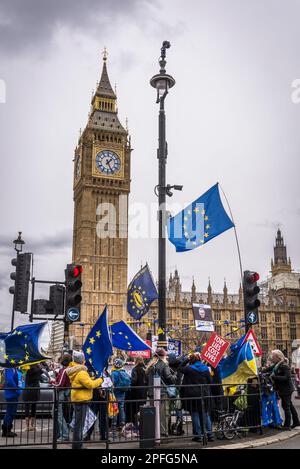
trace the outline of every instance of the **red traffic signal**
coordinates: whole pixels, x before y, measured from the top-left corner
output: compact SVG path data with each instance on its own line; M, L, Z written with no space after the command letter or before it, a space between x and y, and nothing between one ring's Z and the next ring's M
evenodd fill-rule
M75 267L74 265L72 272L72 276L75 278L79 276L80 276L83 271L83 267L80 265L76 265Z

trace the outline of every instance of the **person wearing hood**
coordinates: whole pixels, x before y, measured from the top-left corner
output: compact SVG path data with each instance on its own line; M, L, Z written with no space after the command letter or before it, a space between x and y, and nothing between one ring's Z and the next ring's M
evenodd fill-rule
M119 424L119 428L121 431L126 423L125 406L125 397L126 393L130 388L131 384L131 380L129 375L124 369L124 362L121 358L116 358L113 363L113 365L110 376L114 386L114 390L115 396L118 406L118 415L113 418L113 430L115 431L117 427L117 424Z
M208 403L209 399L207 399L210 395L209 384L211 384L211 378L209 368L201 362L200 354L190 354L188 361L183 362L181 366L179 366L178 371L184 374L183 382L184 390L182 397L183 406L185 410L189 411L192 417L193 431L195 435L192 441L202 441L203 434L202 423L204 423L207 431L208 441L213 441L212 426L211 419L208 410ZM204 398L204 402L202 402L202 397Z
M278 394L281 399L282 407L284 411L285 417L283 428L289 430L292 428L299 427L300 423L298 415L296 410L292 402L292 393L294 392L294 388L291 377L291 372L290 368L288 364L288 360L280 350L272 350L270 358L272 363L270 367L264 369L265 372L271 372L270 377ZM291 426L291 420L293 420L293 424Z
M93 399L93 389L98 387L102 384L103 380L102 378L92 380L85 365L85 357L83 352L79 351L73 351L72 361L66 371L71 384L71 398L74 408L74 419L75 417L72 449L81 449L83 442L83 432L85 420L88 408L88 403Z
M7 403L6 413L3 420L2 429L2 437L6 437L13 438L18 435L12 430L13 426L13 421L17 413L18 403L19 397L22 391L22 375L20 371L16 368L7 368L4 372L5 379L4 384L4 396Z

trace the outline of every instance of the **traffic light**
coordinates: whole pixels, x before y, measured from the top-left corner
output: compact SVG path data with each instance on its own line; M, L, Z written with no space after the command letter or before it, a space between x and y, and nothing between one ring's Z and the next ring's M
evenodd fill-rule
M260 301L258 296L260 289L257 283L260 277L258 273L252 271L246 270L248 271L244 271L243 282L243 286L244 304L245 314L246 328L249 329L253 325L259 322L258 312L258 308L260 305Z
M29 285L30 279L31 257L31 253L21 253L11 261L12 265L16 267L16 271L10 274L10 278L15 282L14 286L9 288L9 292L14 295L14 310L23 313L27 312L28 299Z
M62 285L57 284L50 286L49 299L53 309L53 314L60 315L64 314L64 307L65 287Z
M81 265L75 264L68 264L65 271L66 285L65 312L65 317L66 321L74 322L80 320L80 304L82 300L81 291L82 284L81 280L81 276L83 269Z

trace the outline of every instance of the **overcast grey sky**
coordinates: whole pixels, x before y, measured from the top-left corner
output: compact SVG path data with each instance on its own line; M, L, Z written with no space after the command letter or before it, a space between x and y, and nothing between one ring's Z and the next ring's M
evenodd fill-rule
M257 270L263 276L268 276L276 228L281 226L294 269L300 269L299 234L299 190L300 106L291 101L292 81L300 77L299 30L300 2L295 0L185 0L122 0L0 0L0 79L6 82L6 104L0 104L1 160L0 185L1 215L0 246L0 329L7 328L11 307L11 298L8 292L12 241L19 230L23 231L27 249L35 252L35 275L41 278L63 278L64 265L70 261L73 217L72 185L73 179L73 154L79 132L86 124L92 90L100 76L103 46L109 50L108 70L112 84L117 84L119 115L124 125L127 115L133 145L131 202L156 203L153 189L157 179L157 108L154 91L148 81L158 70L158 58L162 41L166 39L173 45L168 52L167 70L177 81L167 98L168 182L184 185L184 191L172 197L180 203L189 203L219 180L231 204L239 234L244 267ZM231 230L194 252L176 254L173 245L168 245L168 271L178 267L185 290L190 288L193 275L198 290L206 290L209 276L214 291L222 291L225 276L230 291L236 291L239 283L239 269L233 231ZM155 240L129 240L129 277L135 274L142 262L148 261L155 275L157 271L157 244Z

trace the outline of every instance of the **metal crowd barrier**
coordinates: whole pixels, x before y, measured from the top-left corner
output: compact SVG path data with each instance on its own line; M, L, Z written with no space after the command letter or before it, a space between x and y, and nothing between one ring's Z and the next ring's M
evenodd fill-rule
M100 448L121 447L119 448L138 447L148 448L162 445L174 440L177 448L180 441L195 439L199 446L206 445L213 439L229 440L246 436L250 432L262 432L261 419L261 395L260 386L244 385L242 394L231 395L221 394L222 386L213 384L207 385L172 386L168 389L154 382L153 388L148 386L130 388L128 392L120 394L123 390L118 388L110 389L97 388L93 393L93 400L85 403L72 403L68 400L62 401L60 391L67 391L56 388L49 388L46 395L41 389L40 400L33 402L24 402L20 396L16 416L13 421L12 432L16 433L15 437L0 436L0 447L13 447L46 446L54 449L71 447L79 449L83 445L95 445ZM0 410L1 428L7 408L13 404L8 403L2 398L0 402ZM87 415L93 420L97 417L87 434L83 429L88 420ZM64 428L67 438L63 439L62 430L62 416L64 420ZM31 426L27 428L26 415L31 417ZM140 399L132 398L132 393L140 392ZM75 432L69 427L74 425L74 417L77 421ZM195 396L186 397L192 391L187 388L191 388Z

